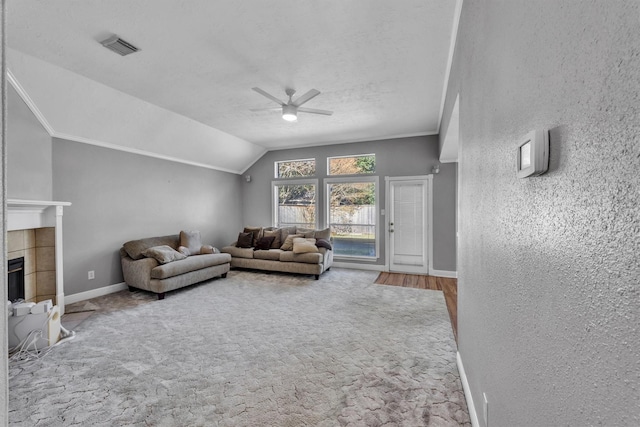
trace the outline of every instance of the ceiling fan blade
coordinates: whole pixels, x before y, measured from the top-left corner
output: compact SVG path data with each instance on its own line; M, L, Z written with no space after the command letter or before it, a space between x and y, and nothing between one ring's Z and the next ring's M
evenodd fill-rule
M312 89L299 97L294 101L291 103L295 106L298 107L307 102L316 96L320 94L319 90L314 89Z
M272 95L257 87L254 87L251 89L262 95L268 98L282 106L286 105L287 104Z
M317 114L328 115L332 115L333 113L333 111L323 110L317 109L313 109L301 107L296 110L299 112L312 113Z
M249 110L255 112L260 111L282 111L282 107L269 107L265 108L255 108Z

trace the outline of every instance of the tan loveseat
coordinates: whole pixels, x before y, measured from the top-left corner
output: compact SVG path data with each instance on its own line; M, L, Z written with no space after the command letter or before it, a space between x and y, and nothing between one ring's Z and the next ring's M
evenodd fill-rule
M219 253L207 253L192 255L181 246L180 235L170 235L129 241L120 250L121 261L124 279L130 289L137 288L153 292L158 294L158 299L163 299L166 292L207 280L218 276L225 277L230 269L231 255ZM180 248L184 253L178 252Z
M222 248L221 252L231 255L231 267L314 275L317 281L321 274L331 268L333 261L333 251L330 244L330 230L316 230L291 227L277 229L272 227L265 228L257 227L245 227L243 233L252 233L253 237L249 247L238 247L238 241ZM300 245L306 244L306 250L295 251L293 245L293 239L298 239ZM268 248L260 247L259 243L264 243L265 237L274 237ZM321 241L325 241L324 247L318 247L314 244L321 245ZM289 236L289 246L285 246L286 241ZM316 249L311 248L312 244Z

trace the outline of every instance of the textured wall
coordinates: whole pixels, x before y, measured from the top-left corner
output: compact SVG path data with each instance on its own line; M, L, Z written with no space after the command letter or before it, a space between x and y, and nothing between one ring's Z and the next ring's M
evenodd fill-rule
M331 156L376 153L376 173L379 177L379 193L381 207L386 203L384 176L430 175L432 167L438 163L438 141L436 135L389 140L365 142L273 151L267 153L245 173L253 176L250 183L243 182L243 211L245 224L262 225L270 225L272 220L271 203L271 182L274 178L274 161L310 158L316 158L316 177L319 181L318 201L323 199L324 191L321 181L327 177L327 157ZM434 247L433 262L435 270L456 271L455 207L456 173L454 164L442 164L440 173L433 178L433 202ZM377 264L382 266L385 262L385 240L383 232L380 244L380 257ZM325 213L321 208L318 213L320 226L324 225ZM384 217L379 216L380 224L384 224Z
M50 136L30 110L12 86L7 84L7 99L8 103L7 110L8 117L7 124L7 176L8 198L39 200L52 200L52 144Z
M0 284L3 294L3 300L7 299L6 274L6 222L5 220L7 191L6 182L6 136L5 132L6 96L5 57L4 58L5 44L5 36L4 29L6 20L5 15L5 7L4 0L0 0L0 156L1 162L0 166L1 186L2 209L0 213L0 221L2 221L2 253L0 260L2 267L0 267ZM0 425L8 425L8 362L6 352L4 352L0 363ZM2 304L5 306L0 310L0 340L5 346L8 345L7 336L7 318L6 305Z
M636 1L512 1L468 0L464 3L452 78L447 103L449 110L460 90L461 155L460 159L459 348L481 424L483 419L482 392L488 394L490 426L610 425L621 426L640 425L640 260L640 80L640 3ZM517 179L515 174L516 144L528 131L538 128L551 128L551 159L549 172L539 178Z
M241 225L239 215L241 203L240 196L240 176L228 173L58 139L54 139L53 154L53 197L73 204L63 212L65 294L69 295L122 282L122 274L118 252L123 243L129 240L160 235L178 234L181 229L200 230L203 242L220 247L227 244L237 236L237 230ZM95 280L87 280L88 270L95 270Z

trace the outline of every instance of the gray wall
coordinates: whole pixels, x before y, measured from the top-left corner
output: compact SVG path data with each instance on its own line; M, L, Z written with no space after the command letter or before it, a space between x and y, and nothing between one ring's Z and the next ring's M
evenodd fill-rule
M68 295L119 283L123 280L118 252L123 243L129 240L160 235L178 234L181 229L201 231L203 242L220 247L234 240L238 230L242 225L238 214L241 210L241 177L236 175L59 139L53 139L53 195L56 200L72 202L72 206L65 208L63 217L65 294ZM88 281L86 274L90 270L95 270L95 280Z
M12 86L8 84L7 89L8 104L7 111L8 115L7 126L7 154L8 158L7 171L8 198L39 200L52 200L52 144L50 136Z
M610 425L621 426L640 425L639 353L640 345L640 172L640 33L638 25L639 1L514 1L466 0L464 5L445 113L446 124L456 95L460 91L460 219L458 301L459 349L481 425L483 421L482 392L488 394L490 426ZM517 179L514 167L518 140L535 128L551 128L551 159L549 172L539 178Z
M327 157L334 156L376 153L376 173L379 177L380 207L384 208L386 200L384 176L430 175L432 167L438 163L438 136L417 137L333 145L273 151L267 153L245 173L252 176L251 182L243 181L243 220L246 225L259 225L263 226L272 225L271 183L274 179L274 161L310 158L316 158L316 177L319 181L318 200L323 200L324 196L323 179L327 177L326 163ZM441 172L434 176L433 184L434 270L456 271L455 218L456 164L442 164L440 168ZM384 231L380 245L380 258L376 264L381 265L385 264ZM323 226L325 219L325 212L319 210L319 225ZM384 217L379 216L379 224L384 225Z

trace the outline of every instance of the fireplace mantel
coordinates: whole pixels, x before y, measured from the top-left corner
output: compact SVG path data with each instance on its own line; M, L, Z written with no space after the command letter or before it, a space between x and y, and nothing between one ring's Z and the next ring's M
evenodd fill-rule
M63 207L72 205L70 202L50 201L24 200L22 199L7 199L7 231L47 227L56 227L56 218L63 216Z
M47 227L55 227L55 253L56 275L56 303L60 309L60 313L64 314L64 287L63 264L63 252L62 248L63 240L62 218L63 214L63 210L65 206L70 206L71 202L26 200L20 199L7 199L7 231L33 229Z

